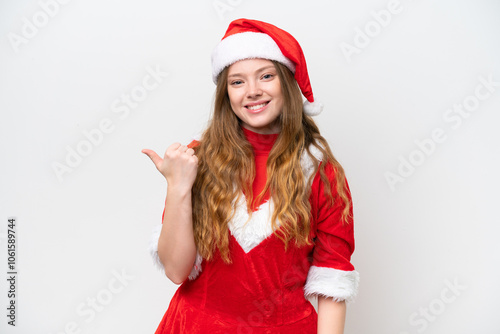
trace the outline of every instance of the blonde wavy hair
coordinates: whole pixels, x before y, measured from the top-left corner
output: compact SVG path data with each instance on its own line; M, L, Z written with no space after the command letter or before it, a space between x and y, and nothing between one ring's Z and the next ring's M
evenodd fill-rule
M267 162L267 181L262 193L258 194L256 202L269 190L275 209L272 215L272 228L277 237L284 242L285 250L292 239L297 246L310 245L310 204L309 199L311 184L319 168L321 180L327 185L325 188L332 204L337 200L343 201L345 205L342 215L343 222L349 223L351 216L349 196L343 168L334 157L325 139L321 136L318 128L312 119L303 113L303 104L301 92L293 75L288 68L280 63L273 61L280 80L284 103L282 113L279 117L281 131L269 155ZM239 200L243 190L249 199L253 198L252 185L255 175L254 158L251 144L247 140L241 128L240 121L231 108L227 88L227 78L228 66L218 77L213 114L208 126L201 137L200 144L193 148L199 160L198 173L192 189L192 208L194 236L198 251L205 260L212 259L217 248L224 263L231 263L229 252L229 232L228 225L234 214L234 205ZM305 181L300 160L305 149L314 163L314 173ZM335 198L330 190L332 185L326 175L325 168L327 164L331 164L335 172L335 181L339 197ZM322 163L312 155L309 149L311 144L323 153ZM251 215L251 202L247 200L247 209Z

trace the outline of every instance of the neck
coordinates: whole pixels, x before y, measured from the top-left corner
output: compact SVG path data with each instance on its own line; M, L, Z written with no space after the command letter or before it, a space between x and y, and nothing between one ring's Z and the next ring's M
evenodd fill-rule
M242 127L243 132L245 136L248 141L252 146L255 154L268 154L273 146L279 135L279 133L273 134L265 134L257 133L253 131L246 128Z
M255 133L266 135L271 134L279 134L280 132L280 128L279 126L275 121L271 127L271 125L267 127L261 128L252 128L245 124L241 124L241 128L246 129Z

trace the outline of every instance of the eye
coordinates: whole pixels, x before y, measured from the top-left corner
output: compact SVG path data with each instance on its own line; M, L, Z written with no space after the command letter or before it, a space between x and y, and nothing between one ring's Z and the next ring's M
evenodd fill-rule
M275 76L272 74L266 74L261 78L266 79L271 79Z
M235 81L231 81L230 84L231 85L239 85L243 82L240 80L233 80Z

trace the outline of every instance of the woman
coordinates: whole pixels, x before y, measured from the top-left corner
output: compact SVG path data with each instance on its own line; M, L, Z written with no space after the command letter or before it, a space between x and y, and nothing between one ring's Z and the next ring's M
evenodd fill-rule
M201 138L187 146L176 143L168 148L163 158L150 150L144 150L167 181L168 187L162 226L158 227L152 239L151 252L156 262L173 282L180 285L155 333L343 333L347 300L352 300L357 292L359 276L350 262L354 246L351 197L343 169L333 156L328 145L310 116L320 113L321 105L314 100L301 47L290 34L270 24L254 20L240 19L231 22L225 35L212 54L213 78L217 86L213 117ZM318 295L318 314L307 298ZM308 99L303 106L301 93Z

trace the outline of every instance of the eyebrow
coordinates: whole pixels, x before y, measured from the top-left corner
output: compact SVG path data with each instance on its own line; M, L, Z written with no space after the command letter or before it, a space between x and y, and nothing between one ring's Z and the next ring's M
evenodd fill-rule
M269 66L265 66L261 68L254 72L257 73L258 73L270 68L271 68L275 69L274 65L267 65ZM243 76L243 74L239 73L235 73L228 75L228 78L231 77L239 76Z

